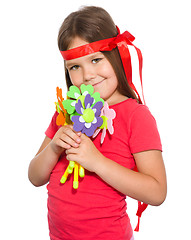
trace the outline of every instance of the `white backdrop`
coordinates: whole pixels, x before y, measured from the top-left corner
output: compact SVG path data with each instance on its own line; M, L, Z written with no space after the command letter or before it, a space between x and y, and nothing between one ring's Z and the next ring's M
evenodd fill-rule
M189 167L190 163L190 125L191 121L190 104L190 84L191 76L190 72L191 38L190 24L191 20L190 9L190 1L164 0L159 1L145 0L104 1L100 0L76 0L70 1L58 0L54 1L46 0L36 1L9 0L0 2L0 101L1 105L0 130L1 138L0 149L0 205L1 235L3 240L18 239L25 239L29 240L38 239L44 240L48 239L47 210L46 204L47 198L46 186L35 188L29 183L27 174L29 162L36 153L44 137L44 133L54 112L54 102L56 98L56 86L64 88L64 74L63 61L57 47L57 33L62 22L69 13L76 10L82 5L95 5L103 7L109 12L122 32L128 30L136 37L135 45L142 50L144 60L143 79L146 102L157 121L163 144L163 153L168 179L168 195L164 204L159 207L150 207L143 215L139 233L135 233L135 239L157 240L162 239L191 239L191 234L189 230L189 219L191 212L190 202L191 198L190 184L191 180ZM135 216L137 205L136 201L128 199L128 211L134 227L137 220ZM135 70L133 77L137 79Z

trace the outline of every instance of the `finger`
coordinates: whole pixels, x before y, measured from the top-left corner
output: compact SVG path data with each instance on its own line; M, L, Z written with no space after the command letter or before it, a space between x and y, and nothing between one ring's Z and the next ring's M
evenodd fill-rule
M72 126L71 125L67 125L67 127L63 127L63 133L67 135L77 143L80 143L81 141L80 137L78 137L82 135L80 134L76 134L78 133L74 131Z
M83 134L80 132L76 132L77 135L80 136Z
M69 145L76 148L79 147L79 144L75 142L72 138L64 133L60 136L60 138L61 140L68 145Z
M56 141L56 145L64 149L70 149L71 147L71 146L62 140L61 139L57 139Z
M65 153L68 155L69 154L77 154L78 153L78 149L72 147L69 149L67 149Z
M67 126L74 132L79 136L83 135L82 134L81 132L77 132L73 129L73 125L65 125Z
M67 156L66 154L66 159L69 161L75 161L76 163L76 155L74 154L68 154Z

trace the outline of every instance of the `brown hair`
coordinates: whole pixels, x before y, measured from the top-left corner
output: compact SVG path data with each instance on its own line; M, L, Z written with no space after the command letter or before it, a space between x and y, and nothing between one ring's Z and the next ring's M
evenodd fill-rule
M115 37L118 34L116 26L113 21L111 17L103 8L91 6L87 6L80 9L79 11L73 12L66 18L60 28L58 36L58 46L60 51L64 51L67 50L73 38L79 37L86 41L90 43L104 39ZM118 80L118 90L121 94L126 96L138 100L134 92L129 85L127 81L123 66L118 49L116 48L111 51L102 52L108 60L112 66ZM72 84L67 70L65 66L66 82L68 89Z

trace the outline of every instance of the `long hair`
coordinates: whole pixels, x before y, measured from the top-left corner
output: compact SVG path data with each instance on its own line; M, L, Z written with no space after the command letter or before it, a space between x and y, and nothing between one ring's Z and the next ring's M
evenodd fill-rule
M86 41L90 43L101 40L114 37L118 34L116 26L110 15L103 8L91 6L87 6L80 9L79 11L73 12L65 19L60 28L58 36L58 46L60 51L68 50L69 46L74 37L79 37ZM106 51L102 52L108 60L112 66L118 80L118 85L117 89L122 95L138 100L136 95L129 85L127 81L122 62L119 52L117 48L116 48L111 51ZM66 83L68 89L72 84L69 75L68 71L65 66Z

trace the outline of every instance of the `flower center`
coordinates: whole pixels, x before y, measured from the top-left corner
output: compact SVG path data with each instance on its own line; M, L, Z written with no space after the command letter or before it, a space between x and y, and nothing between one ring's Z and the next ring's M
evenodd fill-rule
M95 116L94 111L92 109L88 108L86 109L85 109L82 116L85 121L85 122L90 123L94 120Z

